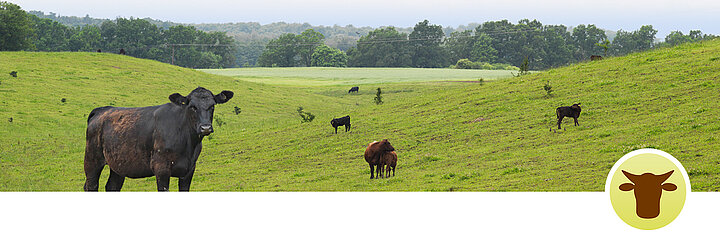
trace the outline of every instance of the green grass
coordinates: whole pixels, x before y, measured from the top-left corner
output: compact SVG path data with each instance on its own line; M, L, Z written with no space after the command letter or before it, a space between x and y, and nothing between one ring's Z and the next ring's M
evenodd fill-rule
M362 84L360 94L347 94L348 84L359 75L337 75L348 83L320 86L314 82L287 82L280 85L247 82L240 78L212 75L155 62L114 55L89 53L0 53L0 191L80 191L84 182L83 165L85 117L92 108L105 105L126 106L145 106L166 103L169 93L187 93L197 86L203 86L215 92L225 89L235 91L236 98L217 107L215 114L225 122L204 144L192 187L193 191L603 191L607 174L614 163L627 152L646 147L658 148L675 156L688 171L694 191L720 191L718 141L720 106L717 91L720 79L720 45L720 41L711 41L573 65L518 78L499 79L483 83L416 82L387 83L395 77L378 75L378 84ZM396 176L388 179L369 180L369 169L362 156L367 143L387 137L397 150L399 160ZM583 108L578 127L572 125L572 119L564 121L565 130L556 130L554 108L580 102ZM317 81L320 76L307 67L276 70L281 81L289 74L297 74L300 81ZM126 180L124 191L154 191L154 178ZM329 120L344 115L352 116L353 130L334 134ZM295 110L299 106L316 115L315 122L301 123ZM376 87L383 87L384 105L372 104ZM554 95L547 98L542 87L550 79ZM17 69L20 78L12 78L6 73ZM402 69L420 74L429 69ZM243 108L239 116L233 113L234 105ZM170 188L178 188L174 179Z
M477 81L481 79L489 80L512 77L511 73L517 71L499 70L469 70L447 69L426 69L404 68L327 68L310 67L306 68L244 68L222 69L214 69L200 70L208 73L234 77L246 81L277 85L316 86L341 85L356 85L411 82L446 81Z

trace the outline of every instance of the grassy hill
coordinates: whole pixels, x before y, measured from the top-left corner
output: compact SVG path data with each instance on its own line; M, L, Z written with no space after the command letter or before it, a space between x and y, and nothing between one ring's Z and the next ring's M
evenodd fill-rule
M720 191L717 144L720 72L720 41L711 41L573 65L518 78L502 79L481 83L431 82L410 82L361 85L361 94L347 95L348 85L303 85L303 78L314 83L323 79L316 75L303 76L304 69L298 69L297 81L286 85L270 85L243 81L251 78L224 77L123 56L91 53L0 53L0 191L78 191L82 189L85 116L92 108L105 105L126 106L144 106L165 103L169 94L176 92L185 94L200 85L215 92L225 89L235 91L236 97L228 103L217 107L216 114L223 122L210 139L206 138L192 187L195 191L602 191L607 174L614 163L624 154L635 149L649 147L661 149L675 156L689 172L694 191ZM362 156L366 143L387 138L398 151L399 161L396 177L370 181L369 169ZM579 127L573 126L571 119L563 124L564 130L556 130L554 109L579 102L583 108ZM352 116L353 131L334 134L328 120L345 115ZM131 191L153 191L155 178L126 180L124 189ZM301 124L295 110L299 105L317 116L314 122ZM372 104L375 87L383 88L384 105ZM549 81L554 90L549 98L542 87ZM17 70L20 78L11 78L6 71ZM233 113L234 105L243 109L239 116ZM177 189L174 179L170 188Z

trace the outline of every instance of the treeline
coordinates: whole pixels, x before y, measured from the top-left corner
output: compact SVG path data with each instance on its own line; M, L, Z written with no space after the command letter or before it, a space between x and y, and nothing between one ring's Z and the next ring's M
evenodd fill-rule
M116 53L121 47L131 56L157 60L186 67L203 68L269 66L422 67L491 68L503 68L507 65L518 66L527 59L530 69L539 70L561 66L589 59L590 55L617 56L663 46L716 38L696 30L686 35L678 31L673 32L665 38L665 42L656 43L656 31L650 24L633 31L607 31L592 25L569 27L562 25L544 25L536 20L522 20L515 24L505 20L471 24L454 28L430 24L427 20L420 22L411 28L384 27L380 28L345 26L313 26L309 24L277 23L262 25L258 23L197 24L187 25L150 19L123 19L109 20L86 17L60 16L32 10L27 18L29 25L28 42L18 49L10 49L13 43L6 42L0 45L0 50L79 51L103 50ZM2 20L0 24L0 33L10 23L17 24L22 21ZM3 9L0 16L9 17L17 14ZM1 2L4 9L13 6L27 15L14 4ZM13 30L12 37L24 37L22 31ZM0 40L4 40L10 33L0 34Z
M118 53L122 50L129 56L156 60L190 68L218 68L235 67L236 42L224 33L220 32L206 32L198 30L191 26L174 26L164 29L153 24L146 20L133 18L127 19L121 18L111 21L104 21L99 25L90 24L81 26L70 27L53 20L39 17L25 12L18 6L8 2L0 2L0 47L1 51L16 51L20 50L35 51L97 51Z
M612 56L619 56L634 52L642 51L661 46L715 38L713 35L704 35L699 31L693 31L687 37L680 32L674 32L667 37L665 43L655 44L655 36L657 32L651 25L642 26L640 29L630 32L619 30L611 42L608 38L605 31L593 25L580 25L569 30L565 25L543 25L540 21L524 19L515 24L506 20L486 22L471 30L455 31L446 37L442 26L430 24L427 20L417 23L410 34L400 32L392 26L373 30L358 40L355 46L347 50L347 66L352 67L404 67L433 68L453 66L460 68L477 68L468 66L472 63L486 65L508 65L519 66L527 59L530 70L541 70L565 65L589 59L591 55ZM282 51L300 45L289 41L279 44L282 38L293 34L286 34L272 41L273 47L266 48L262 57L267 54L279 55L284 54L286 60L280 63L270 60L257 64L261 66L313 66L298 59L303 57L291 51ZM321 41L309 46L307 42L301 46L307 48L305 54L312 54L312 47L323 45Z

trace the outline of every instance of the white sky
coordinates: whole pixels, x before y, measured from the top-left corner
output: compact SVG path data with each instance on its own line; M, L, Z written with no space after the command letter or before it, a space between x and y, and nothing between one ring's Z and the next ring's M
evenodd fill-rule
M594 24L603 29L633 31L646 24L651 24L659 30L658 37L663 37L671 31L680 30L687 34L689 30L700 29L705 33L720 34L720 0L547 0L543 1L521 0L369 0L362 1L344 0L311 0L307 1L281 0L254 0L250 1L210 0L56 0L5 0L19 5L25 10L38 10L66 16L82 16L89 15L96 18L137 17L142 18L149 17L154 19L184 23L206 23L257 22L264 24L281 21L291 23L309 23L313 25L322 25L387 26L409 27L426 18L433 24L455 27L475 22L480 23L493 20L507 19L514 23L521 19L537 19L544 24L562 24L568 26L574 26L580 24Z

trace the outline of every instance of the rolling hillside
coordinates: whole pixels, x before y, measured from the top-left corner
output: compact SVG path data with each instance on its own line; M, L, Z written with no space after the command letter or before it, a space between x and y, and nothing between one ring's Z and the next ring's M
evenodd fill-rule
M720 191L718 150L719 111L720 41L710 41L569 66L522 77L497 80L481 83L433 82L410 82L361 85L361 94L347 95L347 85L309 86L296 81L289 85L270 85L247 82L242 78L217 76L150 61L115 55L88 53L0 53L0 191L78 191L82 189L85 116L92 108L103 105L144 106L165 103L169 94L176 92L185 94L200 85L214 92L226 89L235 91L236 97L228 103L217 106L216 115L222 122L210 139L206 138L192 187L193 191L602 191L608 170L624 154L637 148L654 147L674 155L689 172L694 191ZM369 169L362 156L366 143L387 138L398 151L399 161L396 177L370 181ZM566 119L561 130L556 130L554 108L580 102L583 108L578 127ZM153 191L155 178L126 180L124 191ZM334 134L328 120L344 115L352 116L353 130ZM298 105L317 116L314 122L301 124L295 111ZM372 104L375 87L383 87L384 105ZM550 80L553 95L548 97L542 87ZM298 79L318 80L298 72ZM236 105L243 110L238 116L232 112ZM6 74L18 70L18 79ZM170 187L176 191L177 182L173 180Z

